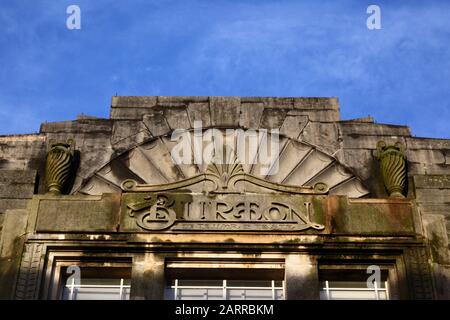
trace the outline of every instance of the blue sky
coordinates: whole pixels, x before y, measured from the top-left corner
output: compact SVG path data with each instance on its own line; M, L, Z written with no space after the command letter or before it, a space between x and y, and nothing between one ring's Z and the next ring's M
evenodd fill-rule
M146 0L67 0L3 0L0 5L0 134L28 133L37 132L41 122L71 120L81 113L107 118L112 95L187 95L284 96L338 96L340 101L342 119L348 119L372 115L377 122L410 125L413 135L425 137L450 138L450 1L292 1L258 0L252 1L198 0L194 1ZM66 25L66 7L76 3L81 9L81 30L67 30ZM381 7L381 30L368 30L366 26L367 8L371 3Z

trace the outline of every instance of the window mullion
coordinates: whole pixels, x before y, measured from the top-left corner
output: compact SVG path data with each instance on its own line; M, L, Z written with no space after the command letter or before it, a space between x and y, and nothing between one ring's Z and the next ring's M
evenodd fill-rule
M119 300L122 300L123 290L123 284L124 280L122 277L120 280L119 296Z
M174 290L174 296L175 300L178 300L178 279L175 279Z
M227 281L225 280L223 280L223 300L226 300L227 296Z
M376 299L377 300L379 300L379 292L378 288L377 281L374 281L374 288Z
M273 279L271 282L272 296L272 300L275 300L276 295L275 294L275 282Z
M74 290L75 283L75 279L73 276L70 287L70 291L69 300L73 300Z
M330 295L329 284L328 279L326 282L325 280L325 285L327 300L331 300Z

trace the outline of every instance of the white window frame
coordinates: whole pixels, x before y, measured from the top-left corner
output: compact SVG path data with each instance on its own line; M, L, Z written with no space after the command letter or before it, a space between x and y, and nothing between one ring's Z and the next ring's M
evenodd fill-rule
M325 285L321 290L325 292L327 300L332 300L331 297L330 292L334 291L338 291L359 292L357 291L374 292L375 294L375 300L381 300L380 297L380 292L385 292L386 297L387 298L382 300L388 300L390 299L389 292L389 288L388 281L384 281L385 286L383 289L375 280L374 283L374 288L363 288L341 287L331 287L329 286L329 282L330 281L327 280L323 281ZM338 282L340 281L335 281Z
M285 269L285 258L275 255L272 256L269 254L262 258L243 258L241 254L231 253L222 254L215 256L203 253L196 253L195 256L182 258L172 257L166 258L165 263L166 281L185 280L218 280L222 281L222 286L193 286L197 289L222 289L222 298L226 299L225 293L231 289L261 289L265 287L254 287L228 286L225 278L229 281L241 280L241 276L236 278L225 273L223 279L221 274L222 270L229 270L247 272L258 273L262 275L261 278L258 277L247 280L282 281L282 286L276 288L274 281L271 286L263 290L272 290L272 297L276 295L276 290L282 290L282 297L286 300L286 291L284 279ZM165 289L176 289L174 284L167 284ZM220 271L213 276L210 275L205 277L210 271ZM165 297L171 299L177 299L178 294L169 298L165 293ZM180 287L178 281L176 285L178 291Z
M76 289L93 288L103 289L107 289L109 288L114 289L119 288L119 299L117 300L124 300L124 290L127 289L131 289L131 285L124 285L124 278L120 278L120 284L118 285L81 285L83 284L76 285L75 283L75 279L72 279L72 282L69 284L65 284L65 288L69 289L69 296L68 300L74 300L75 292Z
M169 287L174 290L174 300L180 300L179 294L179 289L222 289L222 300L229 300L228 297L229 290L235 289L240 290L271 290L272 294L272 300L276 300L276 291L281 289L282 295L282 299L279 300L285 300L285 280L271 280L271 287L257 287L235 286L228 286L227 280L222 280L222 286L182 286L178 284L179 279L175 279L174 284ZM283 282L281 287L275 286L275 282L279 281ZM187 280L186 278L182 280ZM207 298L207 295L204 297Z

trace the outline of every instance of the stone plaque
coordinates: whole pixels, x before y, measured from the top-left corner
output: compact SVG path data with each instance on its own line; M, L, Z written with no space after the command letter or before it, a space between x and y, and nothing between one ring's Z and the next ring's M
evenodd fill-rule
M122 210L126 210L128 218L134 218L135 224L143 230L154 231L166 230L179 231L199 231L204 230L227 231L300 231L308 229L323 230L325 225L315 222L316 213L311 201L311 196L274 195L224 194L211 195L171 193L152 193L150 194L143 194L125 195Z

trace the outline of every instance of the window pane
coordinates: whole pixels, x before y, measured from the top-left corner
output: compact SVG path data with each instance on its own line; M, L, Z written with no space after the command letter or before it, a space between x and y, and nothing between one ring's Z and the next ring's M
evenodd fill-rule
M269 279L268 281L262 280L228 280L227 282L227 286L230 287L271 287L272 285L271 281Z
M74 300L119 300L119 289L103 288L79 288L81 289L76 289L74 293Z
M178 280L178 286L192 286L211 287L222 287L223 283L223 281L221 280ZM172 281L172 285L175 285L175 281Z
M229 289L228 292L228 299L231 300L272 300L272 290L254 289Z
M223 299L223 293L222 289L207 289L200 288L196 289L178 289L178 300L219 300Z
M331 288L367 288L367 282L363 281L328 281L328 286ZM383 281L381 282L377 282L377 287L380 288L385 288L385 282ZM323 282L322 286L325 286L324 282Z
M330 291L330 299L333 300L372 300L376 299L375 292L373 291L352 291L348 290L350 291Z

